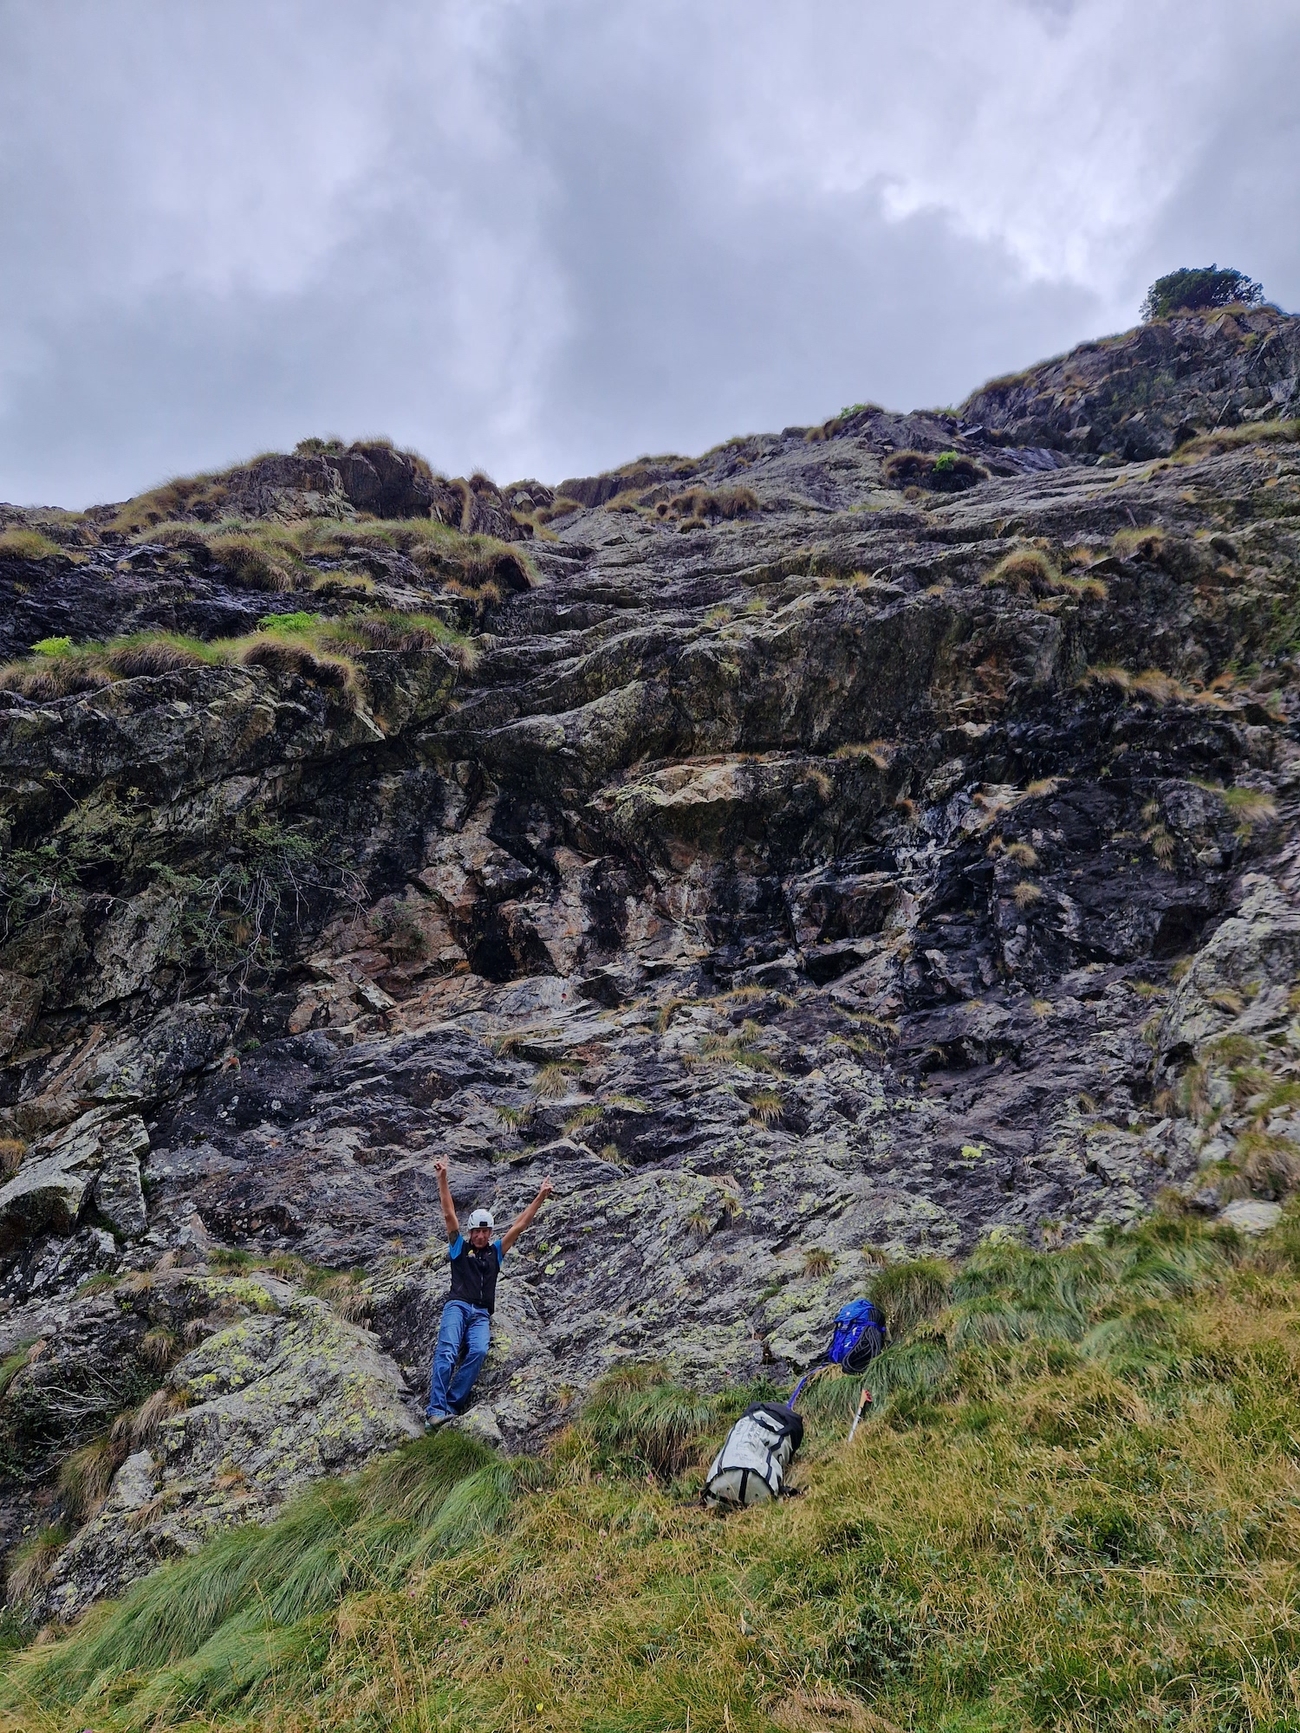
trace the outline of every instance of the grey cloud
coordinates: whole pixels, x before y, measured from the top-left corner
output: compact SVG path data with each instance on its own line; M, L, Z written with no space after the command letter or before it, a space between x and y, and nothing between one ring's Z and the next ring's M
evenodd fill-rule
M163 0L0 0L0 497L82 504L318 432L388 432L448 469L560 477L652 449L698 449L732 433L820 417L859 397L904 406L957 400L982 379L1130 321L1147 280L1172 264L1213 257L1252 269L1283 302L1300 302L1294 68L1300 22L1290 9L1244 0L1228 26L1212 0L1134 10L1118 0L990 0L980 9L932 0L896 16L846 0L685 3L680 0L455 0L414 8L394 0L268 0L179 9Z

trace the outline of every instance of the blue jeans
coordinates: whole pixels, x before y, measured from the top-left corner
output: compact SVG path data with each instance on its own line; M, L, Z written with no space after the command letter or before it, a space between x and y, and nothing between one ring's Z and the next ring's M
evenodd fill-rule
M445 1304L431 1369L428 1414L448 1411L458 1413L462 1410L488 1352L490 1343L490 1314L484 1309L453 1298Z

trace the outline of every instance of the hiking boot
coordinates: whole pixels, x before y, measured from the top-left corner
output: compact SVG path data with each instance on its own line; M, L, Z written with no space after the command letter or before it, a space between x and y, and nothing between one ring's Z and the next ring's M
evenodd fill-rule
M437 1430L457 1417L446 1409L427 1413L425 1419L425 1432L430 1433Z

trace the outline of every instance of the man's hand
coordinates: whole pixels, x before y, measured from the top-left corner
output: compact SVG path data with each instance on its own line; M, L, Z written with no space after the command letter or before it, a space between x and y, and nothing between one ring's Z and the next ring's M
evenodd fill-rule
M534 1198L502 1236L502 1249L507 1252L512 1248L521 1234L532 1222L546 1199L553 1194L552 1180L547 1176L542 1182Z
M445 1225L449 1236L453 1238L459 1233L459 1225L450 1191L448 1179L448 1163L446 1158L438 1157L433 1164L433 1169L437 1182Z

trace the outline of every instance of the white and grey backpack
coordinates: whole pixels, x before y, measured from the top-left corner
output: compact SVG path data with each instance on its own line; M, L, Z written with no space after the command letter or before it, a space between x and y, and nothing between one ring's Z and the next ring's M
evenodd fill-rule
M776 1400L753 1404L735 1424L711 1466L702 1493L703 1502L716 1508L737 1509L780 1497L791 1461L803 1439L803 1421L793 1408Z

